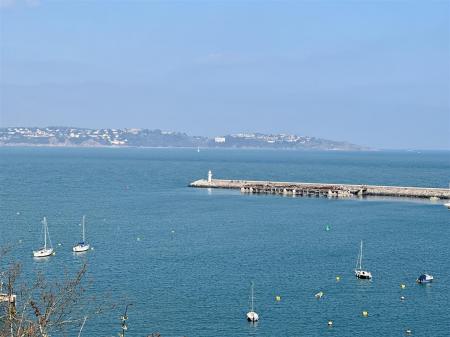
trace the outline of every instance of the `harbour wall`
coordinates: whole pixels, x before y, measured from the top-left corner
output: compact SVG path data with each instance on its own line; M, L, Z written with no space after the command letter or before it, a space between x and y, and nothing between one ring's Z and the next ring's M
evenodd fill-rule
M440 188L412 187L367 185L343 184L314 183L302 182L285 182L263 181L211 179L212 180L200 179L189 184L189 187L206 188L238 189L243 193L268 194L290 195L295 196L340 197L350 197L354 196L361 197L373 196L390 197L395 197L443 199L450 199L450 189Z

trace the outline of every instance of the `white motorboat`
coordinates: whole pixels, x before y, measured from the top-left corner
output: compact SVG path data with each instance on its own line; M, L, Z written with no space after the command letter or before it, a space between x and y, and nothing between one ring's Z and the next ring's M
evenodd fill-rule
M370 279L372 278L372 274L368 271L364 270L362 267L363 247L363 242L361 239L360 250L356 266L354 272L355 272L355 276L360 279Z
M432 275L428 274L424 274L420 275L418 279L415 281L418 283L431 283L434 279L434 277Z
M35 251L33 251L33 256L38 258L51 256L54 252L51 242L48 230L48 227L46 217L44 217L42 223L43 223L44 241L44 246L41 248ZM49 246L47 246L47 241L49 242Z
M449 210L450 208L450 203L445 203L444 206L448 208Z
M80 252L84 252L89 250L90 246L87 242L86 244L85 235L85 217L83 214L82 223L82 241L81 241L76 245L73 247L73 251L77 253Z
M251 309L246 315L248 321L251 322L256 322L259 320L259 316L254 310L254 285L252 281L251 288Z

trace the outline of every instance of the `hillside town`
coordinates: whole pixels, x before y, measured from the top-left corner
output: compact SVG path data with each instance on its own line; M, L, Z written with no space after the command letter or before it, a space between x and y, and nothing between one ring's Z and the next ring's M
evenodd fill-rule
M227 135L219 135L214 137L196 136L191 136L181 132L144 129L136 128L126 128L122 129L110 128L94 129L70 127L6 127L0 129L0 145L7 146L61 146L100 147L104 146L123 147L184 147L239 148L277 148L331 150L365 150L363 147L345 142L328 140L314 137L284 134L242 133Z

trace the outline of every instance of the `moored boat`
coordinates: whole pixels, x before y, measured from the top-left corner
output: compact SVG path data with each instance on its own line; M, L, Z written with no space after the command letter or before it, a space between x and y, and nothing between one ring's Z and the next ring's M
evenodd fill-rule
M85 217L83 214L82 223L82 241L81 241L73 247L73 251L77 253L80 252L84 252L88 250L89 250L90 246L87 242L86 244L85 235Z
M373 277L372 276L371 272L368 271L363 269L362 265L363 249L363 242L361 239L360 247L360 251L358 257L357 263L354 272L355 272L355 276L360 279L370 279Z
M259 320L259 316L254 310L254 285L252 281L251 288L251 309L246 315L248 321L251 322L256 322Z
M434 279L435 278L431 275L427 274L424 274L420 275L418 279L415 281L418 283L431 283Z
M54 252L51 242L48 230L47 220L45 216L42 221L43 225L44 241L44 246L41 248L35 251L33 251L33 256L38 258L51 256ZM49 246L48 247L47 242L49 242Z

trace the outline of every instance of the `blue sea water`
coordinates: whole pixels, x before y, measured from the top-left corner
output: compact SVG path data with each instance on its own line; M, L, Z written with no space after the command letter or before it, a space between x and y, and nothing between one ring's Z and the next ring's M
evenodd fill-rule
M62 279L66 273L74 273L85 260L87 264L85 309L89 314L82 336L116 336L120 329L120 317L127 303L131 303L127 336L144 336L158 330L163 337L193 336L403 336L406 328L411 329L414 336L448 336L450 329L450 212L439 203L407 200L300 198L259 195L242 195L237 191L187 188L189 182L205 177L209 168L217 178L356 183L372 184L447 187L450 180L450 152L319 152L226 150L152 149L0 148L0 246L13 245L12 258L19 260L23 267L22 281L31 281L36 272L42 272L50 280ZM34 260L30 253L40 245L41 219L47 215L51 237L57 255L46 260ZM83 214L87 216L87 239L95 249L83 255L74 255L70 249L80 236L80 221ZM353 274L360 240L364 240L364 264L373 274L373 281L356 280ZM255 282L255 305L261 321L254 326L246 322L251 281ZM433 274L436 282L428 286L415 285L415 280L423 271ZM110 303L117 304L99 315L91 315L92 308ZM313 297L319 290L326 294L319 301ZM369 311L369 317L361 317L362 310ZM327 327L327 320L334 320L333 328Z

